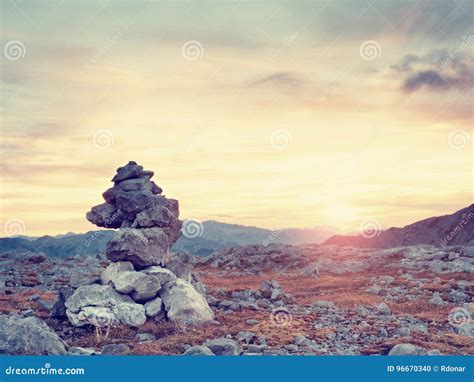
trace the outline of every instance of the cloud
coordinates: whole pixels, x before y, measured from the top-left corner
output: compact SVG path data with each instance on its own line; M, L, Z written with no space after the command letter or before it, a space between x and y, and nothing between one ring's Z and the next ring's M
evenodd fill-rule
M262 77L253 81L248 85L251 87L256 87L269 85L282 86L280 87L293 88L300 87L304 85L310 81L304 79L292 72L277 72L263 77Z
M406 92L411 92L416 91L422 88L433 91L443 91L453 89L462 90L468 90L471 84L474 80L474 70L472 57L463 54L463 51L467 44L462 45L452 52L445 50L436 50L423 55L410 54L403 57L400 62L390 66L397 76L402 76L402 90Z
M404 56L400 62L391 66L391 69L400 73L404 73L413 72L418 66L423 65L438 66L442 65L443 61L448 57L448 51L444 49L435 50L424 55L409 54Z
M469 90L474 79L474 71L470 69L467 71L456 71L453 76L445 75L435 70L420 71L406 78L403 85L403 90L407 92L412 92L424 87L430 90L437 91L455 89L462 91Z
M417 90L423 86L433 89L446 89L455 84L456 83L456 79L445 78L436 71L434 70L428 70L419 72L407 78L404 83L403 88L405 91L410 92Z

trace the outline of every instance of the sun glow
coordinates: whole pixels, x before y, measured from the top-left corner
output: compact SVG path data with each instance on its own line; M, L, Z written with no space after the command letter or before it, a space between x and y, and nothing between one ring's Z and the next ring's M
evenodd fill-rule
M327 206L324 210L324 215L327 220L329 225L333 225L343 229L347 229L348 227L353 228L360 219L359 213L356 208L350 205L346 204L333 204Z

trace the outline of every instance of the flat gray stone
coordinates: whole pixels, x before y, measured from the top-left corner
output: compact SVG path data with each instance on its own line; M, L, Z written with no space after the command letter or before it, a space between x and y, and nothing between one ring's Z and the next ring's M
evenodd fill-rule
M66 355L65 343L61 339L44 321L36 317L30 317L24 318L14 315L0 315L0 353L12 355Z
M186 350L183 354L183 355L194 356L192 355L197 355L214 356L215 355L208 347L200 345L196 345L198 346L193 346Z
M168 284L160 290L159 294L163 301L167 314L168 319L172 321L191 324L199 324L212 321L214 318L214 314L204 297L196 291L194 287L189 283L181 279L177 279L173 282Z
M389 356L400 355L418 355L418 351L416 347L412 344L406 343L401 343L403 344L398 344L393 347L388 354Z
M242 346L238 342L231 339L225 338L218 338L210 341L206 341L203 345L207 347L216 355L240 355L242 352Z

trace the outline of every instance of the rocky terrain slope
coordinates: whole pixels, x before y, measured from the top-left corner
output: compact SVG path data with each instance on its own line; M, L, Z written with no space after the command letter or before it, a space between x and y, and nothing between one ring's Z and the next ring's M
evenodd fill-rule
M450 215L428 218L406 226L402 228L392 228L382 231L375 230L371 227L367 232L363 232L357 236L334 235L322 244L331 244L364 247L390 248L398 246L406 246L423 244L441 247L458 245L467 246L474 246L474 204L471 205L456 212Z
M207 260L183 255L179 259L194 271L205 286L203 292L215 316L214 321L198 326L185 322L147 320L143 325L133 326L114 321L76 326L64 316L64 294L71 286L88 285L99 282L101 273L111 262L103 255L93 258L74 257L61 259L35 254L1 254L1 280L5 283L4 292L0 297L0 310L7 338L0 336L0 352L24 352L54 354L363 354L474 354L473 297L474 247L454 247L412 246L381 250L366 248L309 245L296 247L277 245L246 247L215 254ZM21 333L25 325L45 339L44 346L39 347Z

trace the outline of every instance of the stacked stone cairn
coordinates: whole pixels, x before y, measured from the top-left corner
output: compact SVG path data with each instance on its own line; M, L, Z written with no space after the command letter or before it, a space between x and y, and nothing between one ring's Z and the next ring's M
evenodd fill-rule
M84 285L76 289L72 295L65 301L66 314L72 324L78 326L90 324L118 323L134 326L143 325L148 318L158 321L169 320L175 322L195 325L214 320L214 315L206 300L203 286L177 255L170 252L170 248L180 236L181 222L179 218L179 205L177 200L166 198L162 193L162 189L151 180L155 173L146 170L135 162L131 161L126 165L119 168L112 180L114 186L103 193L104 203L94 207L86 215L88 220L99 227L119 229L116 235L106 245L106 256L111 262L101 275L101 284Z

